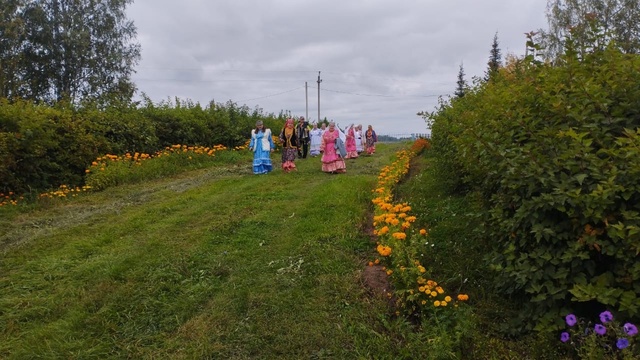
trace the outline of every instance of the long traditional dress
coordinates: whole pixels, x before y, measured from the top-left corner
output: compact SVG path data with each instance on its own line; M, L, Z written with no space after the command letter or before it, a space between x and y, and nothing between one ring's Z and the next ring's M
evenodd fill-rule
M338 129L333 130L329 129L324 132L322 136L321 149L323 153L321 161L322 163L322 171L332 173L342 173L346 172L346 166L344 161L337 152L336 145L336 140L340 137Z
M312 156L316 156L320 155L320 148L322 139L322 135L323 131L319 128L315 128L310 131L310 155Z
M358 154L356 146L356 141L355 132L353 126L351 126L347 131L346 136L346 140L345 144L347 153L345 158L348 159L354 159L358 157Z
M294 163L298 150L298 142L295 129L293 127L285 126L280 135L280 140L283 144L282 155L282 168L284 172L289 172L297 168Z
M355 130L356 147L356 151L359 153L363 152L364 150L362 136L362 131L359 129Z
M368 129L365 133L366 148L367 154L371 155L371 154L375 153L375 143L377 142L377 138L376 133L372 129Z
M272 165L270 157L271 149L275 148L272 138L270 129L265 129L256 133L256 129L253 129L251 133L251 139L249 147L254 152L253 167L253 174L265 174L272 171Z

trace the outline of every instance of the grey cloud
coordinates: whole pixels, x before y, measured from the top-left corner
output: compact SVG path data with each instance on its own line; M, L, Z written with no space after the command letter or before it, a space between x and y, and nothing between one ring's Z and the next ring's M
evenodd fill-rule
M525 40L524 33L545 26L545 0L449 0L402 0L398 1L376 0L271 0L257 1L243 0L227 1L185 0L180 2L163 0L139 0L130 6L128 14L137 26L143 57L134 77L139 89L157 101L177 96L206 104L213 99L218 103L229 100L277 114L282 110L289 110L298 115L306 114L304 82L308 84L309 118L317 119L317 72L322 71L321 114L342 123L360 122L373 125L379 132L425 132L425 122L415 113L425 110L432 110L437 103L437 95L453 94L459 65L463 61L468 82L474 76L483 76L493 36L497 30L502 52L523 55Z

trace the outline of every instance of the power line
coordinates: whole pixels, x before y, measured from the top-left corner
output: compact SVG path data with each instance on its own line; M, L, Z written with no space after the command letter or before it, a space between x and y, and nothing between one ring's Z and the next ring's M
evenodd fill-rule
M198 68L180 67L170 67L148 66L139 66L135 69L145 69L168 70L181 70L192 71L215 72L242 73L242 72L249 73L309 73L316 72L313 70L264 70L242 69L207 69L202 67ZM398 82L425 84L422 81L410 80L386 77L382 76L362 74L358 73L338 72L326 71L323 73L344 76L349 76L363 78L374 78L388 80ZM434 84L447 84L450 82L439 82ZM340 82L332 79L331 82ZM309 81L307 79L302 81Z
M423 84L423 82L421 81L392 78L382 76L372 75L368 75L356 73L347 73L331 72L327 72L325 73L343 76L349 76L365 78L374 78L388 80L398 82L415 83L419 84ZM441 83L436 83L439 84L445 84L445 82L439 82Z
M324 88L320 90L323 91L327 91L331 92L347 94L360 96L379 97L423 97L425 98L442 96L440 95L392 95L376 94L372 94L354 93L336 90L332 90Z
M141 78L143 79L133 77L133 80L137 81L160 82L189 82L198 83L196 82L204 83L227 82L283 82L281 83L288 82L300 82L305 80L294 80L296 79L288 80L261 79L227 79L205 80L183 79L147 79Z
M293 89L278 93L264 96L260 97L242 100L237 101L239 102L243 102L248 101L261 99L275 96L291 92L292 92L300 89L304 87L300 87Z
M167 67L145 66L137 66L136 69L143 69L166 70L183 70L196 71L219 72L237 72L260 73L305 73L316 72L311 70L262 70L240 69L209 69L202 67L198 68L178 67Z

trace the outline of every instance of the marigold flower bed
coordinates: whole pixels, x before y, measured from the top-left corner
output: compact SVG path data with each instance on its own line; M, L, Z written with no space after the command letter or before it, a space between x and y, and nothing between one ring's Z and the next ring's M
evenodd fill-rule
M418 249L428 236L428 231L424 229L415 230L412 225L417 220L415 216L410 215L411 207L408 203L394 203L393 192L395 187L409 172L411 159L429 147L429 142L425 139L418 139L412 146L410 150L404 150L397 153L397 160L380 171L376 188L372 191L374 195L372 201L375 206L373 220L374 234L377 240L376 250L379 256L375 261L369 262L369 267L379 263L386 272L394 289L393 293L388 293L389 298L395 295L396 301L397 314L413 315L436 311L441 311L445 308L455 308L469 299L468 295L459 294L453 298L436 281L431 278L429 269L418 260Z

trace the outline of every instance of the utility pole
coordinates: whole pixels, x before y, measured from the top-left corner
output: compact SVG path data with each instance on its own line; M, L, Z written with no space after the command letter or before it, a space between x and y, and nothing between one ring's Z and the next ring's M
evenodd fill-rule
M308 85L306 81L305 83L305 92L306 110L306 114L305 118L307 122L309 121L308 112Z
M318 71L318 81L317 79L318 87L318 116L317 123L321 122L320 121L320 84L322 81L320 78L320 71Z

